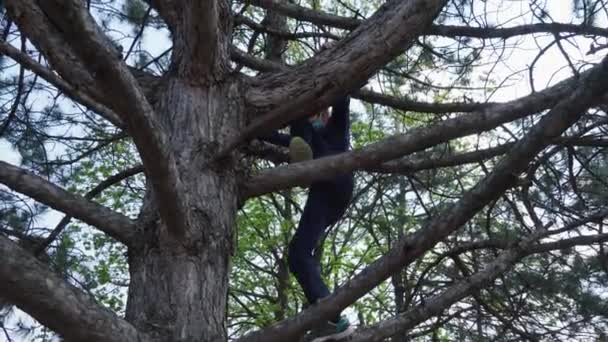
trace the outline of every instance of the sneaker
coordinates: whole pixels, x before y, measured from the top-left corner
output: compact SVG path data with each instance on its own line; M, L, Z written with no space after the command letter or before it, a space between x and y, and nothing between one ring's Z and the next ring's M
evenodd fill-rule
M291 139L289 147L290 162L294 163L313 159L313 152L309 144L305 140L300 137L295 137Z
M339 321L336 323L330 322L326 322L316 329L311 332L312 339L311 342L337 341L346 337L352 334L355 330L348 320L345 316L341 316Z

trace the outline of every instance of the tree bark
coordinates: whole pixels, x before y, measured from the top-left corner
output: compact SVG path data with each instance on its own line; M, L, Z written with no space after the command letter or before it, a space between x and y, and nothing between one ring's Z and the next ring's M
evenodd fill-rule
M50 182L25 170L7 163L0 161L0 183L7 185L9 188L27 195L34 199L55 209L61 211L81 220L96 227L110 236L123 243L128 246L134 239L136 232L136 227L131 219L104 206L100 205L81 196L73 194Z
M129 250L130 281L126 319L141 330L152 331L153 335L163 341L226 341L227 335L225 323L230 259L233 247L233 237L237 205L236 163L230 159L222 160L222 164L213 163L210 158L228 136L236 134L240 126L242 110L239 79L227 78L225 82L205 87L193 86L180 77L169 78L161 87L163 91L156 108L163 131L168 137L169 147L175 156L179 174L184 185L181 195L188 209L184 218L184 234L179 236L168 233L173 229L159 219L159 203L151 190L147 194L139 221L143 228L143 235L139 244Z

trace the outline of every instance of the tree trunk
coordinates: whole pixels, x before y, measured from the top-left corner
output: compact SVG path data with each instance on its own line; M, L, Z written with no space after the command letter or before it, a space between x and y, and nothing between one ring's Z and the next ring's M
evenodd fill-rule
M233 248L233 234L237 209L237 178L234 160L215 162L211 156L229 135L235 135L241 123L242 105L238 80L228 79L222 83L204 87L190 85L180 78L170 78L165 83L156 110L163 128L169 139L172 151L175 155L187 205L186 229L183 235L172 234L173 230L161 221L158 214L157 202L150 191L146 197L139 222L144 234L137 246L129 250L129 261L131 280L127 306L127 320L143 331L150 331L162 341L227 341L227 333L225 324L230 260Z

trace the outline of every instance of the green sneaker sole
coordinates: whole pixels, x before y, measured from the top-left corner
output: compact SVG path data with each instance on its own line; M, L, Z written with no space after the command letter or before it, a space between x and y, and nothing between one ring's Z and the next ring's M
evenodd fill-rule
M299 137L295 137L291 139L289 147L290 161L293 163L305 161L313 159L313 153L311 148L306 141Z

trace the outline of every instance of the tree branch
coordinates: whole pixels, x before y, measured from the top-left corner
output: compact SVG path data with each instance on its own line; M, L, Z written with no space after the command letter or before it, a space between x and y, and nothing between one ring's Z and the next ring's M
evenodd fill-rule
M415 101L404 98L399 98L374 92L364 89L360 89L352 94L352 97L371 103L379 104L403 111L423 112L440 114L445 113L470 112L484 109L499 104L490 102L483 103L475 102L463 102L441 103L434 103Z
M68 284L31 255L9 239L0 235L0 254L2 258L0 265L0 291L4 297L46 326L54 330L67 340L72 341L92 341L107 342L148 341L149 339L138 331L131 325L107 309L100 307L90 298L74 287Z
M0 41L0 53L8 56L24 67L38 75L77 102L83 104L89 109L95 112L113 124L118 127L122 127L123 123L116 113L104 105L99 103L83 92L73 87L67 82L60 78L47 68L41 65L24 53L20 51L4 41Z
M495 38L500 38L505 39L526 34L543 33L551 34L562 33L571 33L585 35L595 35L604 37L608 37L608 29L587 25L582 25L558 23L538 23L504 28L486 27L475 27L461 26L439 25L432 26L426 33L428 35L434 35L454 38L461 36L484 39Z
M492 281L510 268L520 259L527 255L525 251L532 246L534 242L544 234L545 230L538 230L514 246L500 253L496 259L481 270L451 286L439 295L432 298L425 303L402 313L396 317L379 323L373 326L360 329L348 340L353 342L358 341L383 341L385 338L399 334L436 315L448 308L453 304L474 292L489 285Z
M99 195L102 191L123 180L139 173L143 172L143 166L139 165L127 169L107 178L85 194L84 199L90 200ZM73 218L66 214L53 230L36 249L35 254L37 255L45 250L57 237L65 228Z
M418 171L456 166L478 162L499 156L508 152L513 147L515 143L506 143L494 147L468 152L460 153L443 157L435 157L427 155L417 156L414 158L406 158L398 160L394 160L377 166L364 169L368 171L383 173L402 173L406 174L413 173ZM557 137L550 144L568 146L579 146L608 147L608 139L597 139L589 137Z
M415 0L409 1L391 0L383 4L373 16L336 44L334 48L324 51L303 63L288 70L259 76L246 93L246 100L252 112L270 112L255 121L252 125L246 128L230 147L235 146L265 131L280 127L292 120L313 113L329 106L336 98L343 96L362 85L372 74L406 49L432 22L447 1L443 0Z
M361 89L350 93L352 97L368 102L382 105L405 111L409 111L433 113L444 113L469 112L482 109L497 104L488 102L486 103L432 103L409 100L409 99L396 97L378 93L365 89ZM239 49L231 47L231 58L236 62L255 70L264 71L272 71L287 70L293 66L284 65L271 61L254 57Z
M285 30L281 30L264 25L264 20L261 25L249 18L238 14L234 14L233 17L234 17L235 25L243 24L255 31L265 33L276 36L280 38L290 40L294 40L317 37L324 38L328 38L336 40L340 40L340 37L330 33L322 32L304 32L292 33Z
M348 30L355 30L363 21L353 18L343 17L322 12L287 2L280 2L272 0L246 0L247 2L259 7L266 9L270 9L296 19L313 23L319 25L325 25Z
M104 94L95 87L96 82L90 73L86 69L82 61L77 56L62 36L60 32L49 20L40 8L31 0L22 1L18 0L8 0L5 4L9 15L14 22L18 24L20 31L27 35L37 48L42 51L49 62L67 82L71 84L73 89L77 89L90 97L95 101L103 103Z
M597 243L608 241L608 233L576 237L547 243L537 244L532 243L537 239L545 236L548 232L540 230L534 233L514 247L503 241L480 241L474 245L470 244L469 249L484 246L495 248L506 249L495 260L480 271L450 287L441 294L427 301L426 305L417 307L407 311L394 318L356 332L349 341L380 341L384 338L395 335L408 330L423 321L441 312L459 300L481 288L506 271L518 260L530 255L556 250L562 250L577 246L586 246ZM451 249L450 254L457 253ZM463 248L458 248L461 253ZM604 211L605 217L608 213Z
M4 184L15 191L22 193L36 200L57 210L61 211L98 228L112 237L126 245L131 245L134 241L136 234L136 227L133 221L124 215L115 212L105 207L80 196L70 193L59 187L27 171L4 162L0 161L0 183Z
M133 75L120 57L115 48L94 21L80 0L51 0L40 2L32 0L14 0L9 2L17 20L21 27L29 28L31 24L28 20L37 13L49 18L56 29L66 39L66 43L83 62L91 75L96 75L94 84L100 87L105 95L103 103L116 111L124 122L137 147L145 168L145 172L160 203L159 205L161 217L173 232L180 233L185 225L185 204L180 195L181 183L179 178L175 161L166 138L151 107ZM48 40L46 31L32 30L31 38L41 43ZM61 59L54 55L49 55L49 61Z
M161 0L154 2L161 14L169 24L173 38L172 63L175 67L179 76L196 82L217 82L227 75L230 69L229 61L225 58L228 54L229 33L232 28L232 20L229 2L225 0L191 1L181 1Z
M385 163L375 167L366 169L373 172L388 173L401 173L408 174L423 170L434 169L438 168L455 166L477 162L499 156L505 154L513 147L514 143L508 143L491 148L457 154L441 158L434 158L427 156L423 156L401 160L396 160Z
M288 44L285 38L278 34L273 33L269 33L265 42L264 51L265 59L271 60L283 64L284 58L283 54L287 48ZM274 32L286 32L288 28L287 23L287 17L272 10L266 10L264 18L262 21L262 27ZM254 24L254 21L249 21L248 24ZM280 2L284 2L287 0L276 0ZM240 18L246 19L245 17L241 16ZM235 21L236 21L238 17L234 17Z
M449 140L492 129L500 125L541 111L552 106L569 94L577 87L577 78L570 78L542 91L509 102L497 104L469 114L446 120L430 126L412 129L406 134L392 136L382 141L371 144L363 148L333 156L321 158L310 161L283 166L260 172L249 179L241 186L243 199L290 187L307 185L314 181L330 178L340 173L375 167L384 162L428 148ZM600 70L599 66L594 70ZM589 75L589 70L585 75Z
M0 137L2 137L16 116L18 107L21 103L21 98L23 94L25 69L24 66L20 65L17 84L16 94L12 105L8 115L5 121L0 127ZM24 51L26 47L26 39L22 35L21 40L21 50Z
M537 23L506 28L486 27L477 27L442 25L434 25L424 32L425 35L435 35L449 37L454 37L463 36L486 39L487 38L508 38L520 35L536 33L570 33L608 37L608 29L587 25L582 25L558 23ZM307 21L319 25L325 25L347 30L354 30L365 21L358 19L333 15L290 3L281 3L271 0L246 0L250 3L256 6L277 11L298 20Z
M402 269L422 255L450 234L457 230L483 208L516 184L519 174L526 169L530 161L556 137L560 135L569 127L608 90L608 58L606 58L580 81L574 91L564 98L530 130L528 134L512 148L510 152L497 166L494 170L473 188L465 193L461 199L444 210L420 230L399 240L391 250L339 288L331 295L310 308L290 319L275 324L260 331L250 333L238 341L242 342L263 341L268 342L290 340L295 338L305 330L324 319L328 319L368 292L396 271Z

